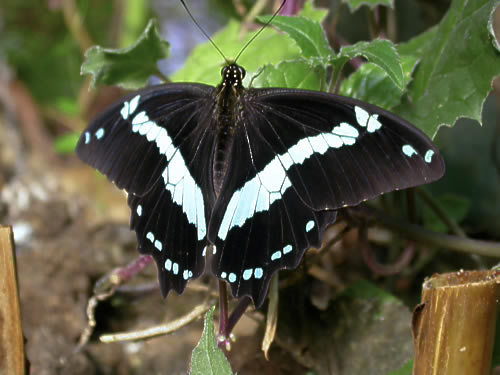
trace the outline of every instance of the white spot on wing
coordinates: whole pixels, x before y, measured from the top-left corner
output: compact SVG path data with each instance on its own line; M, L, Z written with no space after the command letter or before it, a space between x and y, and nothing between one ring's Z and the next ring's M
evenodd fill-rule
M413 157L411 156L418 154L416 150L410 145L407 144L402 146L402 150L405 155L409 157Z
M87 130L85 133L85 144L88 144L90 141L91 137L89 132Z
M154 246L160 251L162 251L162 245L160 241L156 240L154 243Z
M367 131L371 133L372 133L381 128L382 124L378 121L378 114L373 114L370 118L368 122Z
M292 245L289 244L287 245L283 248L283 254L287 254L293 250L293 249Z
M130 114L134 113L137 108L140 99L140 95L136 95L130 102L129 107L129 114Z
M165 268L167 271L171 271L172 265L172 261L169 259L168 258L165 262Z
M237 278L235 274L234 273L230 273L228 277L228 281L231 283L234 283L235 282Z
M142 216L142 206L140 205L138 205L136 209L137 214L138 216Z
M367 124L369 116L368 112L363 109L363 108L356 106L354 108L357 122L360 126L365 127Z
M253 269L246 269L245 271L244 269L243 275L244 276L242 276L244 280L247 280L251 278L253 271Z
M96 132L95 135L97 139L101 139L104 135L105 132L103 128L99 128Z
M152 232L148 232L146 236L146 238L152 242L154 242L154 236Z
M312 220L311 220L307 222L306 227L306 231L308 232L312 230L315 226L315 222Z
M431 149L429 149L426 153L424 159L426 163L431 163L433 155L434 155L434 151Z
M255 268L254 271L254 276L256 279L260 279L263 275L263 269L261 268Z
M274 252L271 256L271 260L273 261L278 259L281 258L281 251L278 251Z

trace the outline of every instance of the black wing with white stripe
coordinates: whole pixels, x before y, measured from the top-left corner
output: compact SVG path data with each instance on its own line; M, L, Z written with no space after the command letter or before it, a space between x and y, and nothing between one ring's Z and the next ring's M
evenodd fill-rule
M234 157L228 172L228 176L214 210L209 229L209 240L217 245L216 256L212 265L213 273L230 283L234 297L250 295L258 306L262 304L272 273L280 268L295 268L307 247L318 246L325 226L334 221L335 215L331 210L353 205L387 192L434 181L444 174L444 163L436 148L424 134L405 121L377 107L351 99L312 91L281 89L249 89L241 97L242 110L231 153Z
M132 211L130 227L136 231L140 253L152 254L158 265L161 289L164 296L172 289L181 294L188 279L198 277L204 269L203 249L207 246L206 232L214 198L210 175L211 155L214 139L213 126L199 127L200 123L210 123L214 102L209 100L215 89L209 86L192 84L172 84L154 87L134 93L113 106L92 122L82 135L77 146L77 153L80 158L102 172L120 188L124 188L129 193L128 202Z

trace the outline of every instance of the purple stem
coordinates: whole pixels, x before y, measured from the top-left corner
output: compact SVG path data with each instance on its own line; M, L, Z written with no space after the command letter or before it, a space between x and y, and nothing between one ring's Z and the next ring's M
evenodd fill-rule
M218 280L219 288L219 311L220 309L219 323L218 344L220 348L225 342L229 338L226 334L228 323L228 302L226 284L223 280Z
M133 261L127 265L121 268L117 269L116 273L121 281L124 282L128 281L141 271L147 266L153 262L153 258L149 255L141 255Z

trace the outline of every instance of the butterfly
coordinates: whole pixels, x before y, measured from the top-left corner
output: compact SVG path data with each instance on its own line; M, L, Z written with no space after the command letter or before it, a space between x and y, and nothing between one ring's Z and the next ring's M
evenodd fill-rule
M358 100L322 92L284 88L244 88L245 69L234 62L228 62L221 70L222 82L216 87L195 83L171 83L149 87L126 96L93 120L80 136L76 152L81 159L107 176L118 188L127 190L131 213L131 228L136 232L139 252L152 255L157 264L160 287L165 298L171 289L181 294L189 280L199 277L207 266L216 277L229 283L234 298L249 296L258 308L264 301L272 275L278 270L297 267L306 249L319 246L326 227L335 221L337 209L355 205L384 193L436 181L444 174L445 166L437 148L426 135L408 122L385 110Z

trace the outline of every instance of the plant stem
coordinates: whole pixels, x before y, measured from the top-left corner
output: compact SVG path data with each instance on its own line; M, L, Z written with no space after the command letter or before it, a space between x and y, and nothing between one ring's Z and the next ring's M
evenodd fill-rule
M398 233L402 234L408 238L425 244L462 252L469 254L475 254L500 258L500 243L498 242L479 240L438 233L426 229L420 226L405 222L399 219L393 218L387 215L382 210L366 206L351 208L350 210L361 214L375 217L380 223Z

